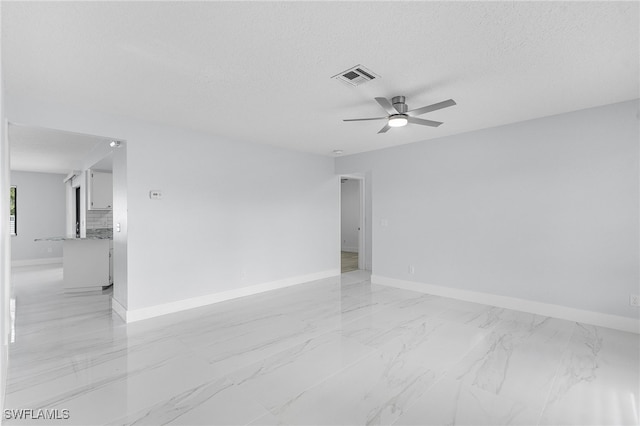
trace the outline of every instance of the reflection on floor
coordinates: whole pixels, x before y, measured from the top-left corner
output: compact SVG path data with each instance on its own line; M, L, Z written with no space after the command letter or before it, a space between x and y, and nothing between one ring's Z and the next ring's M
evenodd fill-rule
M43 425L144 424L364 425L368 424L421 425L436 424L617 425L638 423L639 361L639 335L371 284L368 273L361 271L127 325L111 314L110 294L63 294L60 268L30 267L15 269L14 284L16 303L15 342L10 345L9 376L5 409L31 409L68 410L69 420L29 420L22 423ZM5 419L6 425L22 422Z
M341 251L341 272L344 273L358 270L358 253L349 252Z

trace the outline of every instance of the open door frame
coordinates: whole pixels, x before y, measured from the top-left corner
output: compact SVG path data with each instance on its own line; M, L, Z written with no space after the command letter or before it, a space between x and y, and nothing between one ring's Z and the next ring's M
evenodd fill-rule
M366 270L366 222L365 195L366 191L365 190L366 180L364 174L342 174L337 184L341 185L341 178L359 180L359 219L358 250L358 269L362 270ZM340 202L340 213L342 210L342 206ZM339 253L341 249L339 246ZM340 237L339 241L342 241Z

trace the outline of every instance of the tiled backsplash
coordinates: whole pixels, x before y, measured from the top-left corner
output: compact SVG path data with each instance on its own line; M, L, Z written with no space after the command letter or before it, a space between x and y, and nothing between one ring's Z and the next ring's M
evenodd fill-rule
M111 228L103 228L99 229L87 229L86 234L86 238L99 239L113 239L113 229Z
M86 229L99 229L106 228L113 229L113 216L112 211L87 211L86 222Z

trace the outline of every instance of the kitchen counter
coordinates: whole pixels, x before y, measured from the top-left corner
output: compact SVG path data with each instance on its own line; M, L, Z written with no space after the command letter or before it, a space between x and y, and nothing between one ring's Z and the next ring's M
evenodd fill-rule
M34 241L63 241L63 279L65 292L101 290L112 284L112 250L113 246L112 233L110 229L104 230L87 230L87 236L80 238L73 236L61 236L41 238Z
M67 237L59 236L57 237L50 237L34 239L34 241L56 241L79 240L112 240L112 237L100 236L93 236L81 237L69 236Z
M91 240L102 239L113 240L113 232L111 228L100 228L96 229L86 230L86 237L66 236L57 236L41 238L36 239L33 241L55 241L78 240Z

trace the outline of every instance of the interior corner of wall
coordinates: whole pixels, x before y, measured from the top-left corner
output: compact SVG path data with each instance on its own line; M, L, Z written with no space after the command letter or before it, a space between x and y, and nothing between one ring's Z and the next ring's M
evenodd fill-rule
M114 297L113 296L111 300L112 302L112 310L125 322L127 322L127 307L122 304Z

